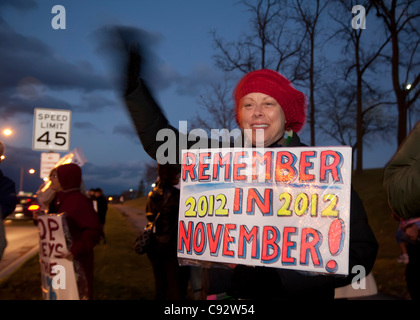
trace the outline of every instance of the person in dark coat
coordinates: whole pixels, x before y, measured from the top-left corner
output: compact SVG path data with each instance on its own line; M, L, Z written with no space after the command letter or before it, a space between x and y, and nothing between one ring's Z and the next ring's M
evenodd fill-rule
M258 70L245 76L235 89L235 107L236 118L241 128L254 132L257 128L265 131L262 142L251 139L252 145L258 144L267 147L294 147L303 145L297 133L302 127L306 118L306 97L292 86L290 82L277 72L270 70ZM211 269L203 268L203 275L213 281L203 280L203 284L211 284L221 278L218 282L217 290L223 290L222 285L236 298L247 299L294 299L333 299L335 288L350 284L354 275L350 274L346 277L339 277L332 275L312 275L292 270L237 265L231 272L225 273L220 277L214 274ZM181 137L181 133L171 126L161 109L157 104L140 74L142 70L142 57L136 46L129 46L127 40L125 49L129 48L127 72L126 77L127 81L124 89L125 103L130 114L145 151L154 159L157 159L157 151L163 143L178 143L181 139L188 142L187 148L191 147L195 142ZM368 223L367 216L360 198L352 187L351 192L349 271L356 265L363 266L367 275L372 270L376 257L378 246L376 239ZM176 141L158 141L156 137L158 132L163 129L169 129L175 132ZM212 292L212 288L207 288L206 294L219 293Z
M64 217L71 237L68 259L74 259L81 266L87 285L87 299L93 299L94 255L93 249L100 239L102 234L102 228L98 216L93 207L92 203L81 191L82 174L81 169L78 165L72 163L61 165L51 171L50 176L51 184L50 188L57 193L50 207L49 213L64 213Z
M418 224L420 220L420 120L401 145L396 153L385 168L384 175L383 184L388 200L389 205L393 213L400 221L402 226L401 230L407 239L406 250L409 258L406 270L406 281L409 293L413 300L420 300L420 234Z
M172 166L158 164L158 180L155 187L148 195L146 206L147 219L152 223L156 220L154 231L151 238L150 248L147 252L147 255L152 264L154 273L155 283L155 300L182 300L186 299L189 276L189 266L179 266L177 256L177 241L179 202L180 190L174 186L179 183L179 172L175 170ZM159 213L159 217L156 218Z
M7 244L3 222L3 218L4 219L15 210L16 205L17 201L15 183L11 179L4 175L0 169L0 261L2 257ZM4 143L0 140L0 162L2 162L5 148Z

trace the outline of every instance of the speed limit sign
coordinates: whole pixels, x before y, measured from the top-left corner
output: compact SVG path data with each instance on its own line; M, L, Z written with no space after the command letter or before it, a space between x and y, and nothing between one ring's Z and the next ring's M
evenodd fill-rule
M71 110L35 108L34 113L33 147L33 150L68 151L70 147Z

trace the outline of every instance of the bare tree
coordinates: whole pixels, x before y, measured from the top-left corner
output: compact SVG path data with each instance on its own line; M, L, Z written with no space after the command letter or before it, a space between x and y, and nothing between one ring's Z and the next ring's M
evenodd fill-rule
M420 38L418 28L420 24L420 1L416 0L393 1L372 0L372 3L376 9L378 18L379 16L384 23L387 33L391 39L392 47L392 51L389 59L391 63L392 73L392 83L397 102L398 114L398 129L397 140L399 146L407 135L407 113L414 104L420 94L420 74L419 70L420 62Z
M246 73L254 70L267 68L280 71L291 81L307 79L306 69L304 65L308 51L304 41L306 35L296 31L291 24L293 21L288 19L287 8L287 2L279 0L258 0L257 2L249 0L241 0L241 2L248 10L251 14L251 27L247 34L242 35L238 41L226 42L213 31L212 34L215 47L219 54L214 55L214 59L218 67L222 70L227 72L236 70Z
M303 5L303 0L295 0L294 8L297 13L296 21L302 25L306 31L309 45L310 54L310 58L308 71L309 77L309 104L310 116L309 114L310 123L311 145L315 145L315 109L316 111L315 102L315 47L316 43L315 39L318 32L317 27L319 26L320 16L327 6L330 0L324 0L321 4L321 0L311 1L310 2L306 1L306 6Z
M201 128L209 132L213 128L225 128L230 131L236 127L234 109L232 101L232 86L229 77L226 75L223 82L211 85L203 94L201 94L198 102L204 109L199 111L193 123L192 128ZM207 117L205 118L202 116L204 113Z
M357 130L356 126L357 110L355 107L357 103L357 90L352 81L340 75L332 76L325 85L321 86L319 94L322 98L319 102L324 106L323 112L319 114L316 129L325 135L343 145L348 145L352 147L352 159L354 159L357 143ZM363 122L363 135L364 143L369 146L370 141L377 141L377 137L387 138L391 135L394 124L392 117L389 117L391 107L393 103L387 101L387 93L382 92L367 85L363 87L363 102L364 108L362 112ZM352 162L354 170L355 162Z
M352 73L355 73L356 89L356 145L357 150L356 163L356 173L361 173L363 170L363 147L365 131L363 101L363 86L367 83L364 79L368 71L372 71L373 65L391 38L384 39L380 44L370 46L370 52L366 52L365 47L362 42L363 28L350 28L348 24L348 19L344 19L337 15L337 10L330 16L337 22L340 27L333 36L342 36L346 41L345 52L351 52L354 56L344 62L346 63L351 62L347 71L347 77ZM335 9L341 9L346 16L357 3L347 0L335 0L336 5ZM365 3L366 15L372 7L371 3Z

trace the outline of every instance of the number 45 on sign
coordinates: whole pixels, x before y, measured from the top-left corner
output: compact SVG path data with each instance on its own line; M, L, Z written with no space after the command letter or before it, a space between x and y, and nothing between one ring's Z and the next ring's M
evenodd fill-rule
M43 150L64 151L68 151L70 147L70 138L71 110L35 108L34 113L34 120L33 143L33 150Z

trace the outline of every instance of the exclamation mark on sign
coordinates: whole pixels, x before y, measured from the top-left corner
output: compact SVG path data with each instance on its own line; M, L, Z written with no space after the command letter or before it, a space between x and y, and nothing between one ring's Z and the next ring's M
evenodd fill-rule
M328 236L328 243L330 252L332 256L338 256L341 252L343 248L344 241L345 235L345 224L343 220L339 219L335 219L331 224L329 229ZM326 267L327 272L333 273L337 271L338 265L336 261L333 259L327 262Z

